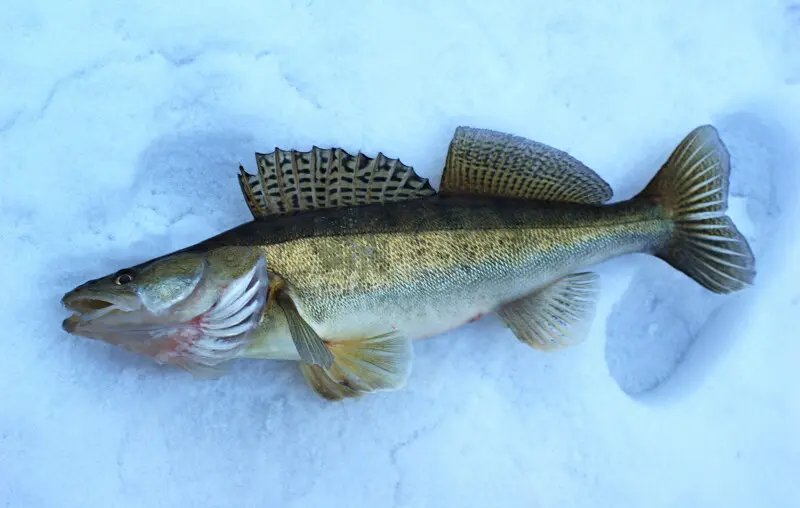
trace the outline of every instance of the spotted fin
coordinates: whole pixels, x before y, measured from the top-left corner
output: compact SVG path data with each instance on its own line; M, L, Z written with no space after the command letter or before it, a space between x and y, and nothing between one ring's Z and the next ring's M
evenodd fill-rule
M269 154L256 153L257 171L255 175L249 173L241 166L238 178L245 200L255 219L306 210L342 207L372 203L384 203L430 196L436 193L427 180L416 175L412 167L405 165L398 159L387 158L381 152L373 159L359 152L354 156L340 148L325 149L313 147L311 151L304 152L276 149Z
M499 309L498 313L519 340L538 350L553 350L577 344L585 339L594 316L598 286L598 276L591 272L571 274L528 296L507 304Z
M410 339L401 333L395 331L373 337L358 339L325 341L334 358L334 363L329 369L301 363L301 371L310 387L321 396L331 400L338 400L348 397L355 397L363 393L388 390L397 390L404 386L410 373L413 356L413 349Z
M521 137L490 130L461 126L456 129L449 147L439 192L443 195L481 195L547 201L553 201L592 204L601 204L611 199L613 193L609 185L598 175L579 161L566 153L544 144Z

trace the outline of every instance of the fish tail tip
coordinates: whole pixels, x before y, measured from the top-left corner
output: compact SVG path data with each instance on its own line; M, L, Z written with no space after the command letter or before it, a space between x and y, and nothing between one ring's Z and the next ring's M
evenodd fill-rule
M730 293L752 286L755 279L755 258L748 242L738 229L730 217L726 215L729 187L730 155L716 129L710 125L701 125L690 132L674 150L667 161L638 197L660 203L675 226L672 238L656 255L714 293Z

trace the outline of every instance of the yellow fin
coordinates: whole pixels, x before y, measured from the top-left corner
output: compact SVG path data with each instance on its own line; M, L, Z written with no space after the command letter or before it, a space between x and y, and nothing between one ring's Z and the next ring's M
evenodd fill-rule
M752 284L755 277L755 259L748 242L725 212L727 207L730 167L729 154L716 129L710 125L703 125L696 128L683 139L657 174L637 198L653 201L662 205L675 223L675 233L670 244L656 255L712 292L728 293L740 290Z
M595 311L598 286L598 276L591 272L583 272L568 275L530 295L505 305L497 312L510 328L518 339L536 349L543 350L552 350L577 344L585 339Z
M327 341L328 346L334 357L335 367L347 381L349 385L361 391L394 390L404 386L410 373L413 356L413 349L410 338L396 331L368 338L337 341Z
M416 175L412 167L405 165L398 159L387 158L381 152L373 159L359 152L354 156L340 148L321 149L315 146L308 152L276 150L269 154L256 153L257 175L248 174L240 164L238 179L246 202L255 219L276 215L280 215L304 210L330 208L408 200L437 194L427 180Z
M443 195L481 195L547 201L598 204L608 201L613 195L611 188L600 176L576 159L564 152L544 144L521 137L490 130L461 126L456 129L449 147L439 192Z
M301 362L300 367L301 372L310 388L321 397L331 401L338 401L347 398L356 398L361 396L361 392L350 386L346 380L335 380L326 370L321 367Z
M335 358L332 367L326 368L301 362L300 369L310 387L319 395L330 400L340 400L347 397L356 397L367 392L397 390L404 386L410 373L413 356L413 348L409 338L397 331L363 339L338 340L325 342Z

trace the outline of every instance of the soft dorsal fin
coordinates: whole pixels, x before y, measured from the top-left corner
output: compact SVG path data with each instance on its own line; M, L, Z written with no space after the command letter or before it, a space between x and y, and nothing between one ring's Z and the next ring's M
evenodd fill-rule
M255 219L304 210L352 206L378 202L382 203L420 198L437 194L426 179L420 178L411 167L404 164L398 159L387 158L381 152L374 158L367 157L360 152L354 156L340 148L322 149L314 146L311 151L301 152L293 150L285 151L277 148L270 154L255 153L258 170L256 175L249 174L240 166L239 182L247 204Z
M449 147L441 185L439 190L440 194L485 195L547 201L598 204L608 201L613 195L611 188L600 176L570 155L547 145L521 137L490 130L461 126L456 129Z

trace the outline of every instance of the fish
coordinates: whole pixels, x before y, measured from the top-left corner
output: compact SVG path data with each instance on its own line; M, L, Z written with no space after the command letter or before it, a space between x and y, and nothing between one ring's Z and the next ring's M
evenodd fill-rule
M64 295L61 303L72 314L61 323L67 333L108 343L187 371L201 380L225 376L236 359L266 359L295 361L309 388L323 399L337 401L405 387L412 371L414 341L456 329L489 313L499 317L516 340L541 353L576 346L586 340L595 315L600 286L594 265L623 255L646 254L661 260L713 294L728 294L754 285L755 259L747 241L726 213L731 166L729 152L713 125L700 125L685 136L638 195L614 202L612 188L593 170L564 151L524 137L484 128L458 126L450 140L438 190L398 158L349 153L338 147L256 153L257 170L252 174L239 165L238 183L253 219L195 244L81 284Z

